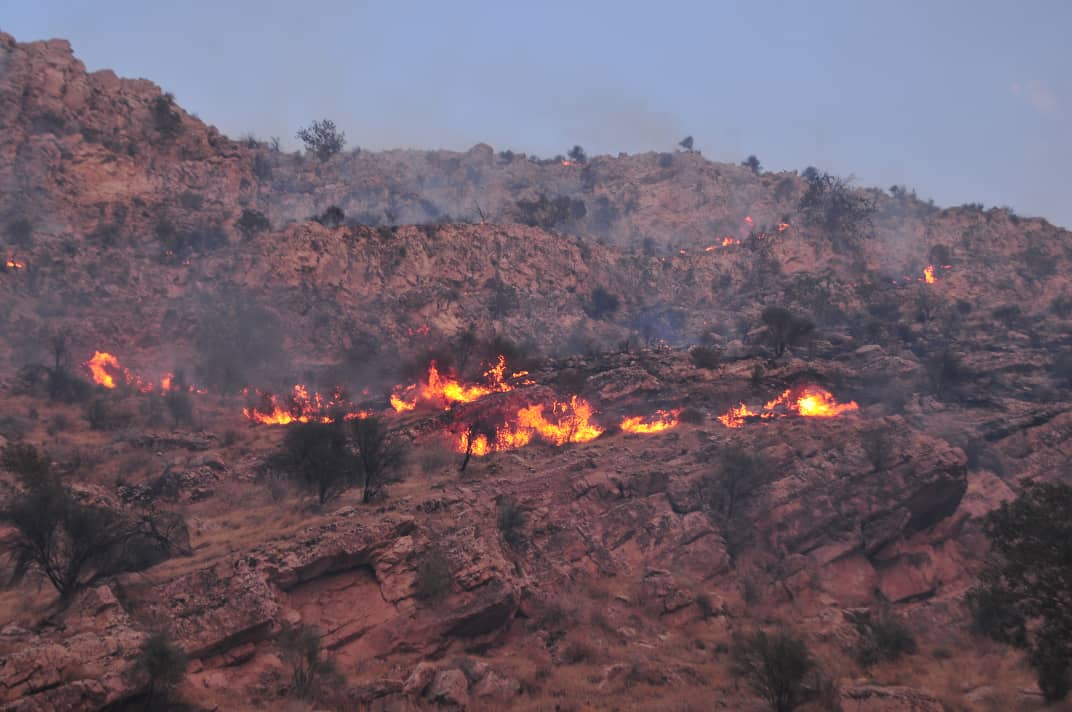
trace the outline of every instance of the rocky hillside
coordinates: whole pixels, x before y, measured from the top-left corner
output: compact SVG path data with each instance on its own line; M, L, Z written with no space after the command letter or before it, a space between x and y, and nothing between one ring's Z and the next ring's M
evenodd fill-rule
M0 594L0 705L9 710L138 709L153 701L138 649L161 631L191 660L176 694L194 709L603 709L763 709L729 673L732 635L782 621L804 635L830 683L810 708L858 710L1036 709L1042 701L1020 654L972 635L962 600L987 550L977 521L1031 477L1067 480L1072 434L1072 287L1067 280L1072 235L1041 220L973 206L940 210L905 191L857 190L818 173L767 173L708 161L695 151L597 158L569 166L478 146L467 152L346 152L323 162L219 134L145 81L87 72L64 41L22 44L0 33L0 395L0 445L33 444L79 498L126 512L181 515L188 543L148 569L102 577L61 602L45 579L31 576ZM242 414L297 384L339 397L354 414L378 415L405 449L405 460L371 502L355 487L323 505L273 470L273 458L290 430ZM335 669L301 702L287 635L310 625ZM392 408L432 360L484 396ZM902 620L916 651L895 659L866 659L872 620ZM560 443L520 417L538 405L553 427L578 410L575 397L593 408L591 439L571 427ZM459 473L465 441L487 422L502 424L497 441ZM821 390L846 407L814 418L792 399ZM86 365L98 350L117 356L111 388ZM500 352L508 358L509 387L480 375ZM5 503L18 496L16 462L2 476ZM528 446L507 447L504 433L534 437ZM629 428L629 417L668 428Z

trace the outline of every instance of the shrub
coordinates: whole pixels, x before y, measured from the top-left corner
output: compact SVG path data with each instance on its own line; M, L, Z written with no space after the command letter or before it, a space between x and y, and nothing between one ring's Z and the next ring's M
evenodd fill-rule
M350 451L343 426L339 423L306 422L293 424L288 428L280 450L272 457L272 464L283 471L300 485L315 492L320 506L338 496L354 484L357 478L358 465Z
M448 561L442 551L437 548L432 548L425 553L416 570L416 587L415 594L418 599L434 604L444 599L450 592L453 580Z
M560 225L583 219L587 213L587 208L583 200L571 198L567 196L559 196L552 199L541 193L536 200L518 200L515 204L515 213L517 221L523 224L550 230Z
M824 173L806 171L807 189L798 206L806 224L826 230L835 245L850 246L857 236L869 234L875 207L872 199L856 194L852 191L850 181Z
M1005 502L983 518L983 529L991 544L993 555L981 573L979 586L969 592L966 601L978 629L996 639L1026 649L1030 664L1035 668L1044 698L1050 703L1066 697L1072 684L1072 609L1068 605L1067 594L1072 576L1072 487L1066 484L1027 481L1017 499Z
M721 350L715 347L703 346L696 346L691 349L689 353L692 362L696 367L706 369L713 370L719 368L721 357Z
M145 695L145 704L147 709L154 709L155 703L166 703L171 696L174 688L184 679L188 661L182 649L175 644L166 632L158 632L149 636L142 644L135 662L136 668L148 678Z
M1059 318L1066 319L1072 316L1072 295L1063 294L1054 298L1050 304L1050 311Z
M314 122L308 127L302 128L296 133L296 137L304 143L306 151L312 153L321 161L325 161L340 152L346 144L345 134L337 129L333 121L326 119Z
M1016 304L1006 304L996 308L991 312L991 316L1010 330L1017 327L1023 315L1022 308Z
M695 425L700 425L704 423L706 418L704 412L698 409L691 407L686 407L679 413L679 420L684 423Z
M674 162L674 157L672 153L661 153L658 159L658 163L659 167L664 169L668 169L672 167Z
M315 627L304 625L286 626L278 637L282 660L289 666L291 673L291 688L294 695L303 699L313 699L319 696L325 682L338 682L340 676L333 661L323 656L322 639L320 633Z
M734 676L744 680L753 692L764 699L773 712L792 712L805 701L805 679L816 666L803 640L787 630L782 629L770 634L763 631L735 635L731 652L733 661L730 670Z
M1037 245L1030 245L1021 255L1025 267L1026 275L1029 279L1046 279L1053 276L1057 270L1057 261L1043 249Z
M91 429L99 431L112 431L122 429L131 423L133 419L133 414L117 405L110 395L102 395L93 398L84 408L84 415Z
M678 144L683 150L688 151L692 151L694 144L694 140L691 135L686 137L681 141Z
M39 476L21 478L24 489L10 498L0 517L12 530L2 544L13 562L12 580L18 581L29 571L39 571L60 594L61 603L66 605L77 591L111 575L126 571L139 571L176 551L184 524L179 517L151 514L133 516L102 506L85 504L75 499L54 473L37 471L41 459L33 469ZM24 452L19 459L28 457Z
M176 136L181 132L183 127L182 118L175 106L174 97L171 93L164 93L153 100L151 107L152 116L155 129L162 135L169 138Z
M587 163L587 156L583 148L578 145L574 145L567 154L569 159L573 162L580 164L584 164Z
M353 445L356 451L358 468L362 479L363 492L362 501L367 504L381 491L387 478L401 463L403 454L402 445L398 438L386 428L382 421L373 416L351 420L351 434Z
M968 372L957 353L948 348L926 360L925 367L929 384L933 393L941 398L950 393L951 389L963 382L968 376Z
M345 214L343 210L336 205L332 205L325 210L322 214L313 217L313 220L329 228L337 228L345 223Z
M800 345L810 339L814 331L814 324L808 319L797 316L784 307L776 306L767 306L763 311L760 318L767 329L768 342L774 349L776 358L781 357L788 346Z
M883 472L888 468L892 461L895 451L892 435L888 428L881 427L862 432L861 443L868 461L872 466L874 472Z
M604 287L596 287L592 292L590 298L584 308L586 313L593 319L602 320L616 312L620 305L620 299L615 295L609 292Z
M181 371L175 376L171 387L164 396L166 406L176 427L181 425L192 426L194 421L193 402Z
M917 644L911 632L901 619L887 608L883 608L876 615L866 614L858 615L854 622L860 638L855 650L855 656L860 665L869 667L883 661L892 662L906 654L913 654L917 652Z
M525 535L524 530L528 517L527 513L512 497L500 496L497 501L497 526L507 544L512 547L517 548L525 544Z
M256 210L244 209L240 218L236 221L235 226L247 240L260 233L270 229L270 223L266 216Z
M760 161L755 155L749 155L742 163L741 165L750 169L753 173L758 174L761 172L762 168Z

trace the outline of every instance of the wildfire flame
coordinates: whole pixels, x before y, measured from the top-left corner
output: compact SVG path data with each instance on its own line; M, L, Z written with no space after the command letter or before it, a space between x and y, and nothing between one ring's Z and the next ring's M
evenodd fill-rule
M643 416L635 416L624 418L620 425L621 431L638 434L650 434L659 433L677 426L679 422L680 409L671 411L657 410L654 415L647 419Z
M266 425L287 425L293 423L321 422L326 423L341 417L345 420L367 418L370 414L366 411L352 409L341 392L337 390L326 398L317 392L310 394L306 386L297 384L288 398L281 402L277 395L256 391L260 401L256 406L243 408L243 415L251 421Z
M752 411L744 402L717 418L726 426L732 428L740 428L752 419L769 419L794 415L805 417L818 417L827 418L839 416L847 412L858 410L858 404L854 401L839 404L830 392L816 386L809 385L801 388L789 389L764 405L760 412Z
M9 269L20 270L25 268L25 262L15 259L7 259L5 263L5 267Z
M115 389L119 383L130 386L143 393L150 393L157 389L155 384L133 373L121 365L117 357L111 353L99 351L95 351L94 355L84 365L89 369L92 381L96 384L108 389ZM159 388L163 392L168 392L177 387L174 375L169 372L161 379ZM192 386L186 385L186 390L203 394L204 390L196 389Z
M783 232L788 229L791 225L787 222L782 221L777 224L777 230L779 233Z
M536 437L557 447L570 443L581 443L591 441L603 433L603 429L591 422L593 410L588 402L575 395L567 402L555 402L551 409L551 418L544 417L544 404L533 404L519 409L513 421L497 428L493 439L482 433L473 435L472 452L473 456L483 456L489 453L516 449L529 444ZM458 435L454 443L454 449L460 453L467 452L470 434L467 430Z
M91 359L84 364L90 369L93 382L106 388L113 389L116 387L115 376L108 372L108 368L120 373L125 373L125 370L121 367L117 358L112 354L105 352L96 351Z
M718 249L741 244L741 241L732 237L726 236L721 239L721 243L712 245L705 248L705 252L710 252Z
M923 269L924 282L928 284L932 284L936 282L935 273L935 269L933 265L929 265Z
M560 164L565 167L568 167L576 165L576 163L572 161L563 159Z
M754 221L752 217L746 215L744 219L744 222L750 227L754 226Z
M429 402L445 409L456 403L469 403L492 393L512 391L515 386L507 382L505 357L499 354L496 363L483 373L487 385L466 385L453 376L441 374L435 362L430 363L427 377L423 382L406 386L396 386L390 397L391 406L398 413L406 412L415 409L419 401ZM509 375L511 380L523 378L528 373L523 371Z

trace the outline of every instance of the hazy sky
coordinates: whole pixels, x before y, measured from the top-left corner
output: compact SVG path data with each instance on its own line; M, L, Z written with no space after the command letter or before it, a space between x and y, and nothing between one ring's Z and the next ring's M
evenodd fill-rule
M944 206L977 201L1072 225L1072 1L990 0L751 2L485 2L206 1L160 2L1 0L0 28L21 40L66 37L89 69L112 68L120 75L148 77L175 94L182 106L231 135L279 136L291 146L296 128L318 117L332 117L354 145L374 149L400 147L465 149L478 142L548 156L580 143L590 154L668 150L689 133L707 157L735 162L754 152L769 169L801 169L810 164L875 185L905 184Z

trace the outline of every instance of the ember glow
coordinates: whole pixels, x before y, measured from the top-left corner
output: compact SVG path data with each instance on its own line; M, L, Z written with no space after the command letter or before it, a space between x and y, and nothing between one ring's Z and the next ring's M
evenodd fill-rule
M536 438L555 446L592 441L603 433L603 429L591 422L593 410L590 404L577 396L572 396L568 402L554 402L549 417L544 414L545 404L533 404L519 409L515 417L510 419L508 423L495 429L495 436L492 440L483 434L478 434L473 438L472 454L480 457L489 453L511 450L526 446ZM454 449L460 453L467 452L470 434L466 431L459 434L454 441Z
M675 427L679 424L678 416L682 410L678 409L673 411L657 410L653 416L646 418L642 416L627 417L621 422L620 427L624 432L639 434L650 434L659 433Z
M832 418L858 409L858 404L854 401L839 404L830 392L816 386L810 385L787 390L774 399L765 404L761 411L753 411L743 402L717 419L729 428L739 428L749 422L791 416Z
M85 364L90 371L93 382L111 390L116 387L116 375L126 374L115 356L106 352L96 351L91 359Z
M718 249L741 244L741 241L732 237L727 236L722 238L720 243L718 244L711 245L705 248L705 252L710 252Z
M929 265L923 269L924 280L926 284L932 284L936 282L935 273L935 269L933 265Z
M16 270L20 270L25 268L25 263L19 260L15 259L7 259L5 263L6 268Z
M441 374L435 362L430 363L427 378L419 383L406 386L396 386L390 397L391 406L398 413L414 410L420 400L445 409L456 403L469 403L492 393L512 391L515 387L508 380L516 381L526 376L527 372L514 373L507 378L505 359L501 354L494 365L484 372L485 384L465 384L451 374ZM532 382L524 381L518 385L526 385Z
M287 425L293 423L319 422L324 423L331 422L337 419L352 420L368 417L368 412L354 409L346 400L343 394L338 390L326 397L317 392L310 394L305 385L297 384L288 398L281 399L274 394L255 391L259 402L254 406L243 408L243 415L253 422L266 425Z

